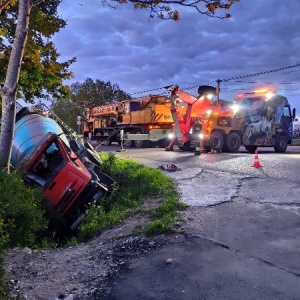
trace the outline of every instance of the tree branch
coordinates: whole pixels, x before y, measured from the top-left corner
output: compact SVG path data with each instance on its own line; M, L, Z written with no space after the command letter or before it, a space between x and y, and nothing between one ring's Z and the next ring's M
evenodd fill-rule
M180 16L178 10L175 9L175 6L179 6L190 7L194 9L199 13L213 18L220 18L218 19L230 18L230 14L226 13L222 15L217 15L216 12L222 10L228 10L236 3L241 1L239 0L102 0L102 3L110 6L116 9L116 7L110 3L115 3L124 4L129 3L133 4L136 9L144 9L149 10L150 14L150 19L156 16L161 19L172 19L176 21L180 21Z
M4 1L0 1L0 14L1 14L3 9L7 6L8 6L8 5L10 1L11 0L2 0Z
M37 0L35 1L31 1L31 6L35 6L45 1L43 0Z

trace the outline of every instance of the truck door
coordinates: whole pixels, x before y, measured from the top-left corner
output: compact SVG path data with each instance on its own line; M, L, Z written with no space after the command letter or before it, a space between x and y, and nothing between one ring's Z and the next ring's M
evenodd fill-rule
M289 142L293 141L292 140L293 134L293 117L291 111L291 109L289 105L285 105L283 109L283 115L281 116L280 125L280 129L285 132L287 133Z

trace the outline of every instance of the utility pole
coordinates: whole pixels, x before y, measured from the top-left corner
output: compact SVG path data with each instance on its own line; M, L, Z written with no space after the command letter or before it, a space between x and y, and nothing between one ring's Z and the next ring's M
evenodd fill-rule
M217 84L217 102L219 105L220 95L219 97L220 91L220 84L222 80L218 79L216 80Z

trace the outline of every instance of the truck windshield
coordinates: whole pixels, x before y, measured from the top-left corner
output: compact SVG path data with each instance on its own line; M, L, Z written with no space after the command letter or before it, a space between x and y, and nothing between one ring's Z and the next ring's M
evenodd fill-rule
M284 108L284 112L283 112L285 117L291 117L291 113L290 108L289 106L285 106Z
M55 142L53 142L44 152L38 162L33 168L31 171L32 173L45 179L49 176L49 174L53 172L53 170L63 162L63 158Z

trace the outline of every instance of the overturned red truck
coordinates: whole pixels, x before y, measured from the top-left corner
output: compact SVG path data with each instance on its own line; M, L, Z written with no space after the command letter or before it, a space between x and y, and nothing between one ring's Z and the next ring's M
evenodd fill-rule
M98 201L99 199L113 188L114 180L109 176L101 171L99 167L101 160L99 156L86 141L78 139L69 132L65 133L60 125L52 118L41 112L31 111L28 107L18 109L16 120L13 146L12 151L11 164L22 171L23 177L26 183L30 185L37 186L43 189L44 195L49 201L52 208L60 214L65 222L65 229L75 230L83 219L87 208L90 204Z

